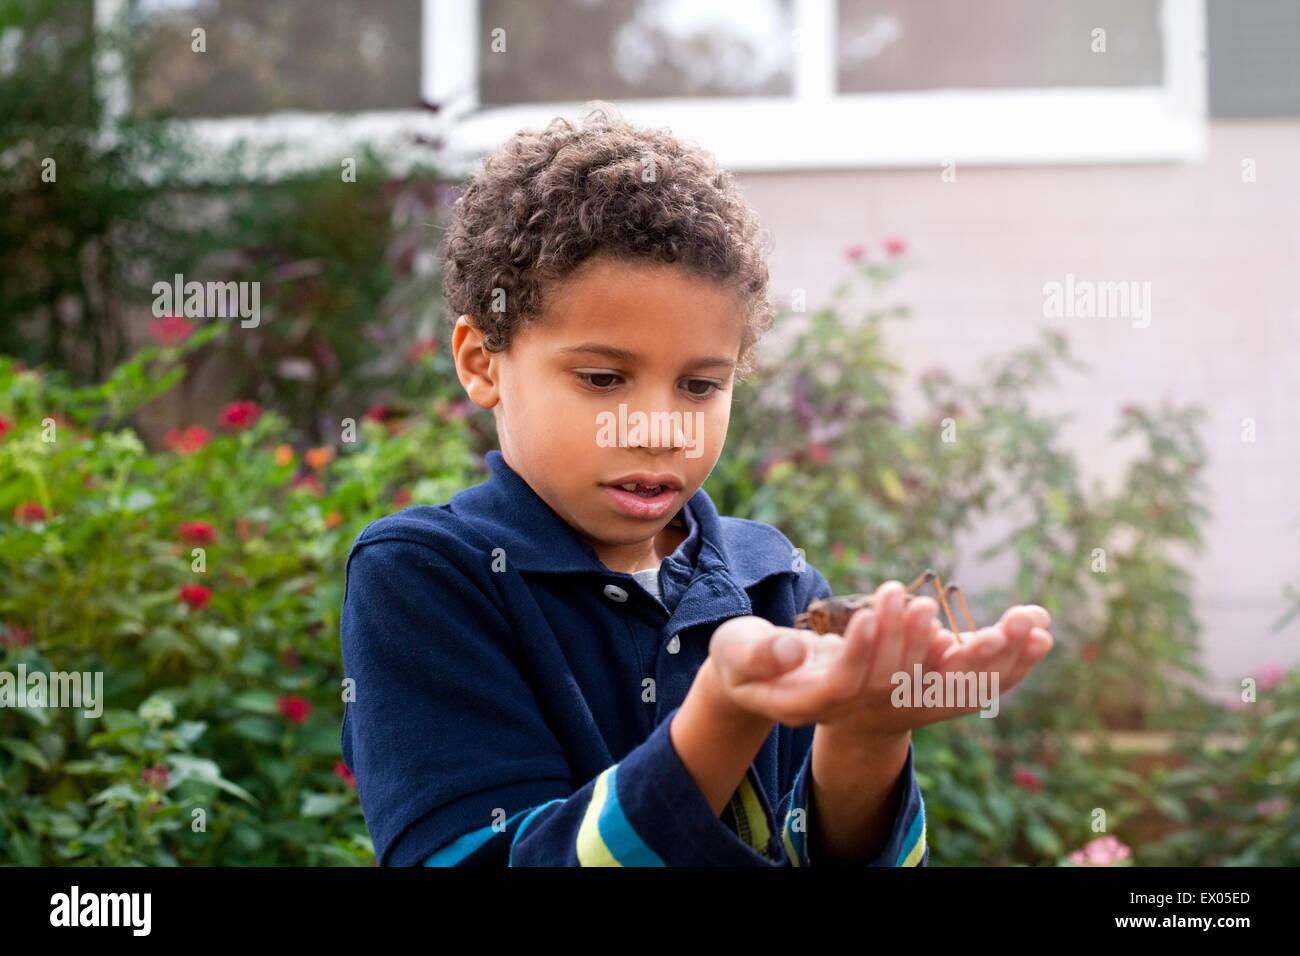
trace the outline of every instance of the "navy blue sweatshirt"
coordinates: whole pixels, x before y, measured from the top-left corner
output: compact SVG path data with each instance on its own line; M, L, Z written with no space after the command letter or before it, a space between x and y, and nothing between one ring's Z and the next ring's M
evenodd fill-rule
M813 598L831 594L824 576L801 560L784 534L764 523L721 516L702 487L674 519L689 536L660 566L658 600L631 575L612 571L494 450L487 455L492 477L437 506L415 506L373 522L357 537L348 559L340 635L347 691L341 739L343 759L355 775L363 810L380 865L643 865L808 866L833 862L808 847L812 724L795 729L777 723L721 816L714 813L672 745L668 726L705 658L714 629L731 617L753 614L787 627ZM860 865L926 865L924 808L910 747L892 810L892 832L882 852Z

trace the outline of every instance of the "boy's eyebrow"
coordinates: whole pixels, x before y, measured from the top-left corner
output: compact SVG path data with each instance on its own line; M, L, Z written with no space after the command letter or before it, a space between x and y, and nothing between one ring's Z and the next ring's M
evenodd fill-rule
M596 343L584 343L560 349L562 353L586 352L604 355L613 359L633 364L640 360L641 356L634 352L612 346ZM730 367L735 365L735 360L727 357L705 356L690 361L686 367L693 368L711 366L725 366Z

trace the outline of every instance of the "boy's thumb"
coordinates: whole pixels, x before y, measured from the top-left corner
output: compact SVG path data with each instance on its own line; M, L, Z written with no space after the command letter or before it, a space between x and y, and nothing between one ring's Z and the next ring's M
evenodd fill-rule
M790 670L802 662L806 653L805 645L799 637L789 633L778 633L753 645L748 663L748 678L758 680L768 679Z

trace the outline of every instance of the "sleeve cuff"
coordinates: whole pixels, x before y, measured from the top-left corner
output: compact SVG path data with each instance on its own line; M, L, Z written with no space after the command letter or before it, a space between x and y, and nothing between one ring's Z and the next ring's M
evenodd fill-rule
M909 750L902 774L904 782L902 796L898 803L887 843L875 858L863 858L856 866L923 866L928 864L924 802L913 769L913 745L909 743ZM810 862L808 846L812 748L810 747L794 780L787 811L784 815L781 838L787 856L794 866L827 865Z
M737 827L734 832L713 810L671 743L670 727L675 711L651 733L647 740L610 771L616 806L600 813L599 836L620 863L625 855L668 866L787 866L772 812L750 766L727 807Z

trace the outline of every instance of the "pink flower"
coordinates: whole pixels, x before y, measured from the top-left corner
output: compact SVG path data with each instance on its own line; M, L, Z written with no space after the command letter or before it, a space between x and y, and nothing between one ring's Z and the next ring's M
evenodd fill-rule
M374 403L365 414L365 418L375 421L382 422L390 415L390 409L386 404L380 403Z
M152 768L146 767L141 769L141 778L145 785L151 788L160 789L166 789L169 779L169 767L166 765L159 765Z
M316 497L322 497L325 493L324 487L316 475L310 473L306 473L294 479L292 484L294 488L301 488L307 490Z
M855 262L859 261L866 255L866 247L861 244L854 244L845 248L844 253L845 257L850 261Z
M435 408L436 412L446 420L451 421L463 420L471 413L474 407L471 403L465 400L450 402L443 400Z
M1087 644L1082 647L1080 651L1080 655L1085 662L1092 663L1098 659L1099 655L1099 650L1095 644Z
M829 553L834 560L843 560L846 548L840 543L837 542L830 545Z
M1285 812L1287 808L1287 804L1285 800L1281 798L1277 798L1272 800L1258 802L1256 806L1256 811L1259 815L1264 816L1279 815Z
M435 351L438 347L438 341L434 338L427 338L411 345L408 349L406 354L409 361L416 362L425 356Z
M169 448L181 454L194 454L203 448L211 439L211 432L207 429L200 426L188 426L182 429L173 429L167 432L163 440L164 444Z
M261 418L262 410L256 402L245 400L229 403L222 411L218 419L218 424L227 430L236 431L245 430L252 427Z
M351 786L355 788L356 784L355 777L349 769L344 761L341 760L337 762L334 771L335 775L341 778Z
M185 543L200 545L213 542L217 536L215 527L209 523L201 521L189 521L181 523L178 527L178 534Z
M892 237L885 240L884 247L886 253L892 256L898 256L904 254L907 249L907 245L905 241L898 237Z
M0 635L0 646L11 648L21 646L29 646L31 642L31 630L18 624L10 624Z
M304 722L312 709L312 703L299 695L291 694L277 699L277 706L281 714L289 721L296 724L300 724Z
M829 447L824 444L816 443L808 446L807 451L813 462L820 465L824 465L829 462L831 456Z
M193 328L192 324L182 317L169 315L157 319L149 324L147 328L150 334L162 345L170 345L184 342L189 336Z
M3 439L6 434L14 428L14 422L0 414L0 439Z
M1013 777L1015 784L1026 790L1033 792L1038 792L1044 790L1044 785L1041 779L1034 771L1024 768L1020 768L1014 771Z
M1267 690L1283 682L1286 678L1286 672L1274 662L1270 661L1262 666L1256 678L1258 689Z
M1131 855L1131 849L1113 837L1108 835L1091 841L1080 850L1072 852L1069 856L1069 860L1073 865L1088 866L1112 866L1121 863Z

